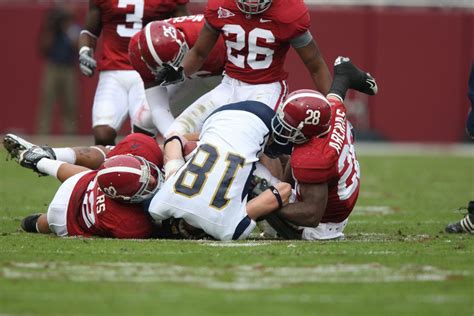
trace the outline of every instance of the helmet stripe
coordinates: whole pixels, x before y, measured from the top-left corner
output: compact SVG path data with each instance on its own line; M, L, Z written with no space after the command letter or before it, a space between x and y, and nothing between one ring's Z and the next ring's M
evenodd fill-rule
M98 172L98 176L115 172L122 172L136 174L140 176L142 175L142 170L130 167L122 166L117 166L115 167L111 167L103 169Z
M308 92L301 92L303 93L298 93L288 98L284 101L284 105L285 105L290 102L297 98L306 97L314 97L324 101L329 104L329 101L323 96L321 94Z
M146 25L145 30L145 34L147 45L148 48L152 56L159 66L161 67L163 63L159 56L158 55L153 44L152 38L151 35L151 24L153 23L150 23Z

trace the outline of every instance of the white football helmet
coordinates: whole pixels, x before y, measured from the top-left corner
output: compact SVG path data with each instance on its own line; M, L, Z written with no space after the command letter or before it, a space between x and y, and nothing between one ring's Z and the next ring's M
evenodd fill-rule
M262 13L268 9L271 6L272 0L236 0L237 5L238 7L243 13L248 14L258 14Z

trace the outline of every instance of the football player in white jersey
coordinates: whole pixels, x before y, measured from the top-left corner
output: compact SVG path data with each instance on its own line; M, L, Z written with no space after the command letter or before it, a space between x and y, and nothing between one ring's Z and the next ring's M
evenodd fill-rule
M271 121L276 112L256 101L244 101L222 106L211 114L204 123L197 146L193 153L192 158L185 163L182 157L183 139L177 135L169 137L166 141L165 166L166 182L152 200L149 209L151 216L156 220L164 220L172 217L182 218L191 225L201 229L217 240L229 240L244 239L253 231L257 219L261 218L287 204L291 193L291 186L286 183L279 183L247 203L247 196L255 165L266 148L273 148L269 139L271 135Z

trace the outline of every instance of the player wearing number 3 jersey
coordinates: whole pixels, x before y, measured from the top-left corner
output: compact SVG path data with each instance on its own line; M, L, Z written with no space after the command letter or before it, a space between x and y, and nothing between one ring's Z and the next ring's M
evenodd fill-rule
M132 116L138 107L145 102L145 94L142 80L137 72L133 70L128 58L128 45L131 37L139 31L150 21L169 18L175 16L188 15L185 5L189 0L89 0L89 10L87 14L85 28L81 33L79 41L79 63L81 72L90 78L94 73L96 66L94 55L98 37L102 35L103 53L97 67L100 72L98 84L93 105L92 122L94 130L95 144L108 145L114 144L117 132L121 127L128 115Z
M286 81L288 74L283 68L284 63L289 47L293 46L310 72L315 85L325 95L329 89L331 78L328 68L309 30L310 20L307 8L302 0L210 0L207 5L205 16L205 24L196 43L186 56L183 62L183 68L177 71L183 71L185 76L190 76L200 68L220 36L224 38L227 51L227 61L225 67L225 74L222 83L196 104L191 105L177 120L170 132L174 130L182 133L184 124L179 125L180 121L186 122L191 117L195 119L193 108L206 108L210 109L209 113L220 105L246 100L255 100L263 103L275 110L288 91Z

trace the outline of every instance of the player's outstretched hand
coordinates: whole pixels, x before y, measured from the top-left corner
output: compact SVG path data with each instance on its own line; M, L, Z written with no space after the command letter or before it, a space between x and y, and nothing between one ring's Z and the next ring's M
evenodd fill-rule
M181 67L176 68L168 64L164 63L163 65L163 69L160 70L156 76L156 78L157 84L158 82L160 86L166 86L170 85L177 84L184 81L184 76L183 67L179 66Z
M88 77L92 77L94 73L97 64L95 59L93 57L93 49L89 47L85 46L80 49L79 54L79 63L80 69L82 73L83 74Z

